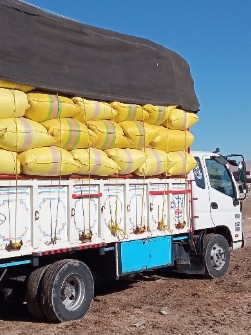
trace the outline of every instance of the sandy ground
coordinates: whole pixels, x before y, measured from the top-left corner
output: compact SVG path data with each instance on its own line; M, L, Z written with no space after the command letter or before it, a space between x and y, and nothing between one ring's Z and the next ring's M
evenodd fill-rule
M180 334L192 335L202 334L208 335L213 334L244 335L251 334L251 195L244 203L244 229L246 237L246 244L244 248L237 250L232 253L231 267L227 275L217 280L207 280L197 277L179 276L162 271L137 276L128 280L104 287L101 291L97 292L88 314L81 321L72 321L60 324L52 324L40 323L31 319L24 304L9 303L1 306L0 335L10 335L29 335L33 334L40 335L65 334L70 335L83 334L87 335L100 333L104 335L115 334L144 334L148 335Z

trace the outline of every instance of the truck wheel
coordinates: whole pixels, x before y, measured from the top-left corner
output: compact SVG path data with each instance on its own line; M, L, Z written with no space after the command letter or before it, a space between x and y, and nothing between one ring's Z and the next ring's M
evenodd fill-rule
M40 293L41 281L48 267L48 265L36 269L29 274L28 279L26 285L25 299L27 304L27 307L29 312L34 318L42 320L45 319L44 315L41 309L40 302Z
M41 283L41 289L40 302L42 310L47 319L52 322L59 322L71 320L76 320L82 318L87 312L93 299L94 289L93 277L88 267L83 263L77 260L69 259L64 259L52 264L46 272Z
M229 245L226 239L222 235L216 234L209 234L204 236L204 258L206 270L205 275L209 278L218 278L226 274L228 270L230 262L230 256Z

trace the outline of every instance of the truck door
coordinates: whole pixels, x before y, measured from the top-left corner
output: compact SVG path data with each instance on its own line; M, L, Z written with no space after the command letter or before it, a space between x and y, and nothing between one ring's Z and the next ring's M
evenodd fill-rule
M207 170L209 185L210 211L213 222L215 226L228 226L231 232L238 230L236 225L240 224L240 206L239 201L236 200L236 188L232 178L232 174L230 170L227 165L220 163L217 159L213 158L206 159L205 162Z

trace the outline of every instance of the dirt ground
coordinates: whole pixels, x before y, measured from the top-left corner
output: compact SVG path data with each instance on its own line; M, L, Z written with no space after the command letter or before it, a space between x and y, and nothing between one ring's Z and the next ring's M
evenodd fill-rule
M20 305L12 303L7 304L1 312L0 329L0 335L29 335L33 334L40 335L45 335L63 334L72 335L82 334L87 335L100 333L104 335L116 334L141 334L162 335L166 334L193 335L202 334L208 335L213 334L244 335L251 334L251 195L244 203L244 229L246 237L246 244L244 249L240 249L233 252L230 270L226 276L216 280L205 280L198 277L180 276L160 271L135 277L108 287L97 293L89 311L85 318L79 321L72 321L60 324L48 324L35 321L30 317L24 304Z

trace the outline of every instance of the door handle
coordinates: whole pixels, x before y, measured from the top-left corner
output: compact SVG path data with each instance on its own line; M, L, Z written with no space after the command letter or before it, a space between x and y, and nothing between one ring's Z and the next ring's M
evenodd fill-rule
M218 204L216 202L212 202L211 204L211 208L214 209L218 209Z

